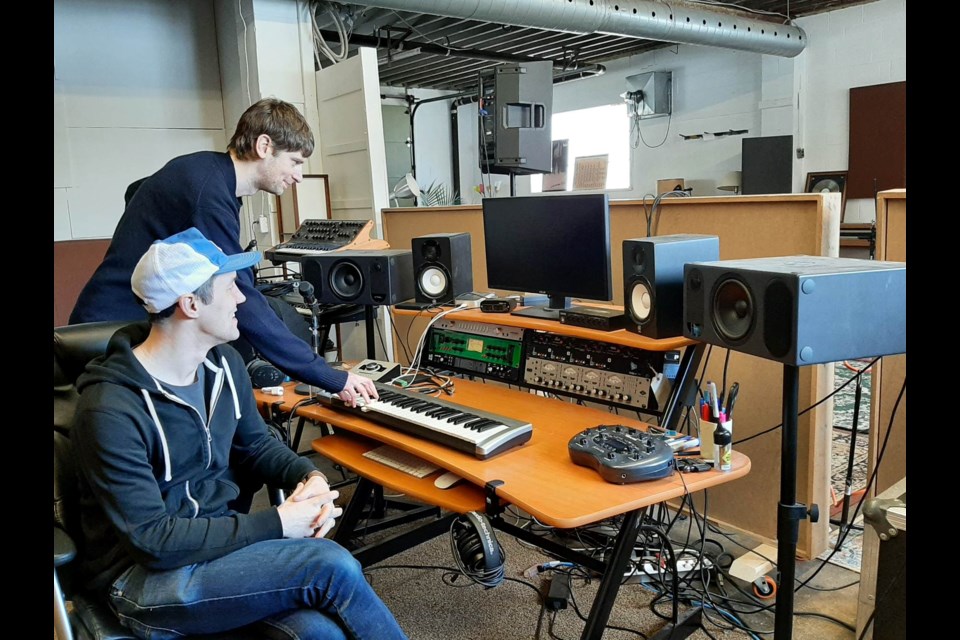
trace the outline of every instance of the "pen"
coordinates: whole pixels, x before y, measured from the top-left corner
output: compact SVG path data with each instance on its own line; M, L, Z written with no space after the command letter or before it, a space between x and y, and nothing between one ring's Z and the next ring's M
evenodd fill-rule
M710 391L712 414L712 418L719 418L719 413L718 398L715 383L709 380L707 384Z
M732 420L733 409L734 411L734 405L738 396L739 390L739 382L734 382L732 386L728 395L726 409L727 418Z

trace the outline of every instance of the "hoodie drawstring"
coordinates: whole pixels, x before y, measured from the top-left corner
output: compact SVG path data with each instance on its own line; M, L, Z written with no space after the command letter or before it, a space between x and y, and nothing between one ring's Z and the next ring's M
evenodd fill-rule
M145 389L141 389L147 408L155 424L160 438L163 451L165 467L164 479L167 481L172 481L172 470L168 445L166 437L149 392Z
M232 393L236 420L240 420L242 416L241 415L239 400L237 391L234 382L230 368L225 357L221 356L221 362L226 373L226 378Z

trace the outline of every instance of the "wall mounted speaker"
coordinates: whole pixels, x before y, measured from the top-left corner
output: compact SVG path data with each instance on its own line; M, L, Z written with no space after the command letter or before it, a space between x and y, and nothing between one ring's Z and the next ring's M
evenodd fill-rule
M414 293L412 252L408 250L366 250L362 251L337 251L326 254L305 256L301 258L302 279L313 284L318 303L325 304L390 305L412 298Z
M904 353L906 348L906 263L816 256L784 257L687 263L684 268L684 336L737 351L796 366L834 362L850 359Z
M627 317L627 330L655 339L682 336L684 264L688 262L719 260L719 237L708 235L678 234L623 240L624 305Z
M454 303L456 296L473 291L471 237L469 233L439 233L412 238L412 245L415 287L415 298L417 302L440 304Z
M551 126L553 91L553 65L549 60L514 63L505 63L480 72L479 81L483 105L481 110L479 164L483 172L524 174L539 173L550 173L553 169Z

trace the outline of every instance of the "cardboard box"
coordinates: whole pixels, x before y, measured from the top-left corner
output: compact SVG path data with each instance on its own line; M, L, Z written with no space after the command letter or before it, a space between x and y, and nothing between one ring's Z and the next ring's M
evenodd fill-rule
M663 193L676 190L685 190L685 183L683 178L671 178L669 179L661 179L657 181L657 195L663 194Z

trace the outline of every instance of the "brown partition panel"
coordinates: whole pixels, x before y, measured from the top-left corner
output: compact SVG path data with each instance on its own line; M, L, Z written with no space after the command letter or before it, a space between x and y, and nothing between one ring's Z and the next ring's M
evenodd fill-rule
M101 262L110 243L110 239L99 239L97 240L78 240L54 242L54 327L66 325L80 292Z
M672 198L662 200L655 227L658 235L681 233L715 234L720 238L720 258L725 259L795 255L839 255L840 193ZM779 489L780 430L744 442L741 450L752 459L753 473L734 484L710 490L708 516L769 540L776 539L776 518ZM831 403L825 403L799 419L797 501L807 504L818 503L823 514L818 524L802 523L797 553L812 558L827 549L829 505ZM427 233L471 232L475 290L486 291L485 254L481 206L469 205L456 207L387 209L383 211L385 237L393 248L409 248L413 237ZM734 442L781 424L782 365L740 353L731 353L728 368L728 385L737 379L741 384L734 426ZM623 305L622 243L625 239L645 236L646 222L643 201L611 201L611 259L615 304ZM805 409L829 393L833 384L833 365L818 365L800 369L800 408ZM427 319L395 316L399 336L411 336L405 343L412 351L427 323ZM714 346L704 379L721 383L725 349Z
M869 474L877 466L879 450L890 427L890 435L879 468L874 494L880 493L893 485L906 475L906 391L901 399L894 421L890 422L896 400L905 381L906 365L906 355L884 357L875 365L872 378L872 388L869 445ZM876 259L906 262L906 189L897 189L879 193L877 200L877 240Z

